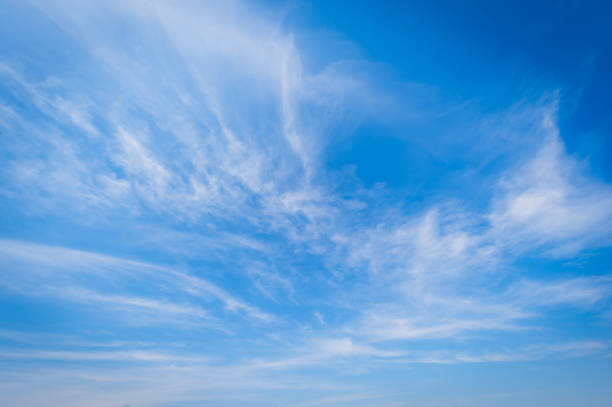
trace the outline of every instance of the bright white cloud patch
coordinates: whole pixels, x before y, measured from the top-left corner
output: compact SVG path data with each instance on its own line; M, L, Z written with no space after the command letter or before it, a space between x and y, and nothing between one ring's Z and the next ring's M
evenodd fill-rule
M500 237L509 240L509 245L522 246L531 249L533 245L549 247L547 254L554 256L570 256L587 247L609 244L612 215L612 188L608 185L602 184L583 175L580 163L568 156L557 134L557 130L554 123L546 122L546 137L541 141L543 145L538 153L526 163L510 173L500 182L501 193L490 216L491 221Z

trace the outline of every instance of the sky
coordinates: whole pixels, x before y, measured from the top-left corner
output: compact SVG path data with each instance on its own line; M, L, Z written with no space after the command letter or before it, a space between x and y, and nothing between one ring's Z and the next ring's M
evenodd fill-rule
M4 0L0 13L0 405L27 407L153 407L258 406L289 407L608 406L612 396L612 118L612 4L604 1L400 1L140 1Z

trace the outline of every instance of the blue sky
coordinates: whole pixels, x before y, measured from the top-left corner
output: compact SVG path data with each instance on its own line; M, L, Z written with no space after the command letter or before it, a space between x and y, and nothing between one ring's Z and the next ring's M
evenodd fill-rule
M0 9L0 334L0 405L57 407L330 406L607 406L612 396L612 154L611 5L605 2L434 2L276 2L8 1Z

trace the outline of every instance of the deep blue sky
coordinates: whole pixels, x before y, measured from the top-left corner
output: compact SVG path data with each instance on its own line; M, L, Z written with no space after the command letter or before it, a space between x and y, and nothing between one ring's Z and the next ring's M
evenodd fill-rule
M612 5L608 2L284 2L108 1L95 3L8 1L0 10L0 288L0 405L61 407L322 406L608 406L612 376L612 156L611 131Z

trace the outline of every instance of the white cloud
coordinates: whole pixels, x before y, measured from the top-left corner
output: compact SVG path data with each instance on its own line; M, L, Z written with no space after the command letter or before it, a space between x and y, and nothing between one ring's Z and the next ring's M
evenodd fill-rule
M166 267L88 252L51 246L31 244L20 242L0 240L0 251L3 255L1 263L7 271L0 279L0 285L24 295L51 295L61 299L105 303L116 306L130 306L159 313L165 323L173 320L167 315L184 314L194 317L206 317L207 312L199 307L158 301L154 298L142 298L104 293L109 283L115 284L121 280L126 287L134 287L134 283L146 282L143 288L150 289L155 287L162 289L170 295L189 294L192 301L201 301L213 298L221 302L226 310L241 313L246 317L256 321L269 322L276 321L276 317L232 295L221 288L202 278ZM75 278L85 274L88 278Z
M320 324L324 326L327 325L324 318L321 313L320 313L317 311L316 310L313 314L316 319L319 323Z
M544 136L541 147L535 156L503 177L489 217L498 241L512 250L532 250L536 248L543 249L547 255L557 257L568 257L574 255L584 249L608 245L611 239L612 199L612 188L585 175L584 164L567 154L559 137L555 119L549 114L541 118Z
M609 297L612 292L612 280L608 277L574 277L576 278L557 279L545 281L533 281L523 280L510 287L504 295L510 300L514 301L518 304L541 306L553 306L566 305L589 309L594 307L597 303Z
M141 351L84 351L80 352L76 351L31 351L22 351L0 352L0 357L7 359L24 359L47 360L76 361L109 361L125 363L125 362L176 363L184 362L195 363L201 363L206 362L210 359L204 357L193 355L184 356Z
M387 357L395 357L400 356L404 353L397 351L389 351L377 349L373 347L356 343L350 338L344 338L338 339L329 339L318 342L317 347L326 355L342 357L353 356L364 356Z

